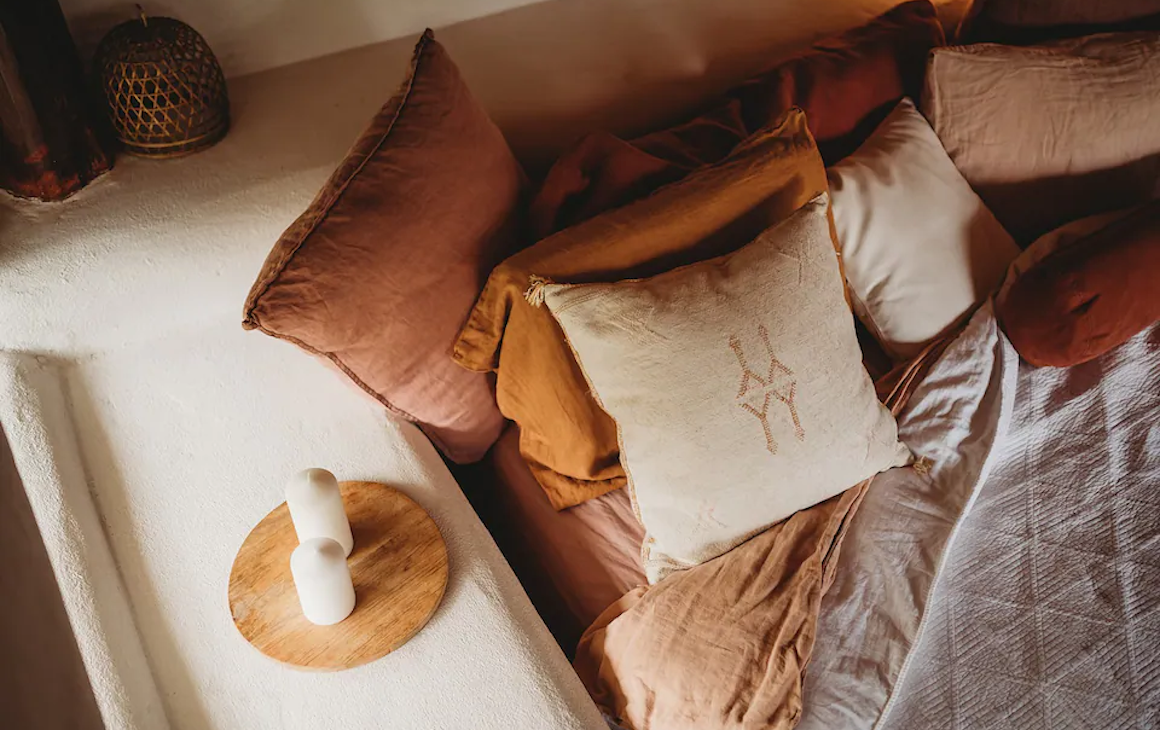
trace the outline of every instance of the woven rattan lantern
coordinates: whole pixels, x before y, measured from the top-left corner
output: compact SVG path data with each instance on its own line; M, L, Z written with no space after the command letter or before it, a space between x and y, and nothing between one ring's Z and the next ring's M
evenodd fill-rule
M100 43L93 63L108 106L112 127L127 152L141 156L159 158L182 156L209 147L224 137L229 127L229 105L224 75L213 53L201 35L184 23L168 17L146 17L142 11L139 19L126 22L113 28Z

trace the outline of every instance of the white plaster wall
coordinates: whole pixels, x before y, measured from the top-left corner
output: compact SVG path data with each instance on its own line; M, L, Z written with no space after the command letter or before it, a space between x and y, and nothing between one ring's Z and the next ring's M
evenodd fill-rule
M246 74L421 32L426 27L441 27L532 3L536 0L140 0L148 15L175 17L191 25L207 39L229 77ZM88 59L102 35L117 23L136 17L135 3L122 0L59 0L83 56Z
M901 0L761 0L469 0L140 0L147 14L175 17L190 24L206 38L230 78L415 34L427 27L439 29L533 5L550 6L549 11L518 15L513 26L562 41L561 48L568 57L577 44L590 44L597 50L608 41L613 58L621 51L626 19L640 35L645 49L657 40L656 34L669 35L665 50L691 43L707 50L729 45L729 36L735 35L743 48L754 39L808 40L810 34L851 25ZM58 0L86 61L105 32L118 23L136 17L135 3L125 0ZM957 18L970 0L933 0L941 9L952 8L950 16ZM492 36L496 42L515 41L516 37ZM546 25L529 25L527 20L546 21Z
M223 601L230 552L251 520L278 501L274 481L256 492L257 475L276 475L292 453L306 463L347 464L344 474L386 479L390 452L375 439L402 434L435 458L413 428L392 424L318 364L286 344L240 329L242 302L265 256L282 230L302 211L368 120L399 85L416 32L434 25L474 91L534 173L578 135L598 127L632 135L677 119L714 94L815 39L864 22L897 0L557 0L528 4L517 0L164 0L146 10L182 17L204 33L234 77L230 83L233 129L219 146L187 158L157 162L122 156L113 171L63 204L35 204L0 195L0 349L51 357L66 373L90 490L98 503L168 710L181 728L295 727L273 716L251 723L245 697L221 690L238 671L259 698L255 712L302 701L303 678L266 675L260 657L221 650L211 642L230 638ZM60 0L83 47L132 11L128 4L97 0ZM173 535L213 516L199 510L203 504L230 516L228 536L208 552L178 555ZM197 599L182 612L180 579L197 559L210 566L197 584ZM383 678L363 672L378 697L407 697L409 678ZM437 629L420 636L413 648L442 641ZM541 625L533 633L536 656L549 641ZM541 727L517 715L508 727ZM527 686L504 682L505 693L519 695ZM173 554L159 548L146 557L141 546L163 543ZM179 496L171 503L157 497L176 489ZM343 682L326 679L337 697ZM519 591L506 573L507 592Z
M0 195L0 348L70 357L141 344L160 334L206 326L240 328L241 304L267 252L282 231L305 207L374 112L394 93L404 74L414 37L410 36L233 79L230 83L232 130L218 146L186 158L156 161L120 156L113 171L62 204L33 204ZM830 0L804 13L790 0L551 0L440 29L436 34L460 65L468 83L504 131L516 152L536 171L574 138L599 127L632 135L659 126L811 40L860 23L891 6L895 0ZM210 6L228 0L199 0Z

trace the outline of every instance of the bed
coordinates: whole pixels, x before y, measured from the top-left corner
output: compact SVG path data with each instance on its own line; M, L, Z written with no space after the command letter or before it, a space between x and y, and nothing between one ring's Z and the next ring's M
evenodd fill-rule
M1154 59L1155 35L1089 36L1027 51L998 46L950 47L932 52L921 111L906 99L891 110L854 154L826 160L833 215L867 371L878 377L883 359L914 368L897 417L898 433L914 460L704 557L649 573L655 539L638 485L631 501L608 477L597 457L579 465L540 447L554 436L549 419L519 411L535 401L543 412L557 406L558 379L544 401L524 386L551 357L539 349L516 377L506 349L497 353L500 401L516 404L504 414L535 430L521 445L513 426L487 461L526 587L543 604L564 607L555 633L567 652L583 625L574 665L609 718L630 728L1129 727L1158 717L1160 693L1154 655L1160 536L1155 497L1160 461L1157 425L1158 312L1137 277L1155 265L1157 189L1150 158L1139 162L1141 121L1121 116L1115 132L1090 147L1082 146L1076 127L1097 121L1053 94L1110 83L1129 46ZM700 198L672 191L685 183L670 183L628 213L605 191L576 219L547 218L559 233L493 271L488 288L509 287L503 327L523 332L521 293L533 306L546 299L584 373L577 383L615 417L622 464L642 426L623 420L651 396L637 388L608 407L609 376L584 359L644 320L630 347L652 347L670 337L663 297L628 316L605 304L586 331L574 312L628 284L646 288L700 265L686 262L672 271L581 269L573 257L622 240L637 246L664 211L680 209L695 228ZM1056 135L1050 154L1007 160L986 145L995 131L978 119L1001 113L1007 78L996 69L1021 67L1037 73L1051 117L1075 116L1071 126L1026 132L1013 117L1012 148L1031 145L1036 134ZM558 166L579 165L593 187L615 164L631 164L611 142L604 140ZM538 477L558 464L580 469L594 487L581 499ZM564 403L571 442L600 440L600 426L574 428L586 415ZM637 361L614 349L617 368L648 368L682 353L664 348ZM714 515L712 502L672 499L666 509ZM686 475L711 485L710 473L667 471L670 493ZM609 243L601 227L584 221L608 207ZM967 259L968 279L942 278ZM740 144L731 157L750 155L756 136ZM752 373L738 344L743 371L740 398ZM1075 263L1086 256L1101 260L1087 274ZM1084 318L1104 320L1092 330L1076 323ZM608 158L591 168L592 148ZM559 183L550 172L540 196ZM728 270L728 253L712 265Z
M472 498L589 691L611 721L636 730L969 726L1129 725L1156 714L1157 679L1150 656L1158 526L1151 497L1158 469L1154 415L1157 304L1151 279L1160 269L1160 132L1152 125L1160 92L1160 39L1154 32L1095 34L1036 46L948 45L933 5L911 0L728 91L694 118L629 140L595 130L566 150L522 201L522 172L430 31L418 43L406 89L419 88L412 119L407 94L389 102L308 212L280 240L247 301L246 324L321 354L382 403L417 421L449 460L464 463ZM450 207L414 230L426 236L451 220L454 235L434 235L425 251L454 252L459 267L440 281L443 312L417 291L342 300L358 257L391 272L414 263L377 245L385 223L422 224L405 206L380 206L382 179L430 162L414 144L392 150L390 132L401 117L438 142L428 154L460 160L465 137L441 121L471 130L473 170L450 177L477 209ZM411 318L431 318L391 360L380 351ZM427 99L448 105L429 130L416 122ZM420 190L417 201L437 197L436 181L409 174ZM350 262L328 255L341 236L350 237ZM1115 688L1089 677L1098 663ZM412 378L432 362L440 377Z
M904 440L933 465L926 475L900 468L877 479L851 524L834 582L821 606L817 644L805 677L803 729L865 728L882 727L1072 727L1081 710L1093 717L1091 727L1129 727L1160 709L1160 677L1155 670L1160 628L1153 614L1160 596L1160 516L1156 496L1160 481L1160 325L1153 326L1107 356L1071 370L1036 369L1022 362L998 328L989 306L980 311L923 380L898 420ZM642 532L622 489L561 513L552 510L519 456L514 432L508 431L488 458L497 478L492 484L524 538L524 585L567 606L568 627L554 626L558 637L575 634L621 594L643 583L638 551Z

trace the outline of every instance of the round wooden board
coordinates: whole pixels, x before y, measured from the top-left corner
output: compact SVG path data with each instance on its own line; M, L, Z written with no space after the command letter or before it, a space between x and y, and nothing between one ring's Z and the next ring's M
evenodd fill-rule
M398 490L376 482L352 481L339 483L355 546L348 560L356 595L356 604L351 616L332 626L315 626L303 616L290 571L290 555L299 543L285 502L268 514L248 535L235 558L230 577L229 600L233 621L243 636L262 653L288 665L315 670L339 670L358 666L381 657L405 643L423 627L438 608L447 584L449 571L446 546L435 523L419 505Z

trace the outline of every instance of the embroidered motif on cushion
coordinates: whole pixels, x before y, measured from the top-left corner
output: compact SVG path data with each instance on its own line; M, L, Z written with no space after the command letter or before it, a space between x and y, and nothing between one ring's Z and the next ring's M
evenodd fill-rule
M729 344L737 357L742 373L740 388L736 398L741 401L738 405L747 412L755 416L761 424L766 442L766 448L772 454L777 454L777 443L773 437L768 415L771 400L775 398L786 405L794 425L795 437L800 441L804 441L805 433L800 421L795 403L797 381L794 372L775 357L765 325L758 325L758 332L769 359L768 371L764 376L756 373L749 367L740 338L736 335L730 335ZM750 387L754 382L760 387Z

